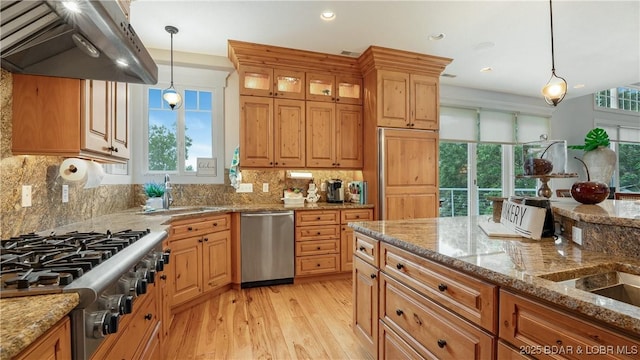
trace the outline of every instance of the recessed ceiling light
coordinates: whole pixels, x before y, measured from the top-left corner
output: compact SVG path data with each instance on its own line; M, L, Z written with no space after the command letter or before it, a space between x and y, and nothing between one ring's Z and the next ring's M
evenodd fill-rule
M577 84L573 86L574 89L578 89L586 87L585 86L585 84Z
M335 19L336 16L334 12L330 10L326 10L321 13L321 18L324 20L329 21Z
M443 73L442 72L441 77L453 78L457 77L457 75L448 73Z
M75 1L63 1L62 3L67 10L74 13L80 13L81 11L79 6L77 2Z
M492 67L485 67L481 69L480 68L480 72L491 72L493 71Z
M447 36L443 33L435 33L428 36L428 38L429 40L436 41L444 39Z

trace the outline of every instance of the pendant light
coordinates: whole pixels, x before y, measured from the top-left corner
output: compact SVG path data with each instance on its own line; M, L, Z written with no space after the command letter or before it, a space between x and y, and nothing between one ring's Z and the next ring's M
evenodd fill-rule
M557 106L564 98L566 94L567 90L567 83L565 79L556 75L555 70L554 47L553 25L552 4L552 0L550 0L549 3L550 10L551 44L552 66L552 73L551 77L547 83L542 89L542 93L544 97L546 102L550 105Z
M174 87L173 80L173 35L179 32L177 27L171 26L165 26L165 30L171 35L171 78L170 87L163 91L163 98L168 104L172 110L179 108L182 104L182 98L181 96Z

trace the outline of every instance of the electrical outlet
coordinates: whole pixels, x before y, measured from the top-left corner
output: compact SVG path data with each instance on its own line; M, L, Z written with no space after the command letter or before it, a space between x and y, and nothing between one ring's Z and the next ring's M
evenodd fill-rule
M578 245L582 245L582 229L575 226L573 226L572 229L572 238L573 242L577 243Z
M62 185L62 203L68 203L69 201L69 186L65 184L66 185Z
M268 192L269 190L269 183L263 183L262 190L264 192Z
M239 187L236 192L239 193L248 193L253 192L253 184L251 183L241 183Z
M327 187L326 182L322 182L321 185L321 191L325 192L327 191Z
M32 206L32 186L30 185L23 185L22 188L22 207L28 207Z

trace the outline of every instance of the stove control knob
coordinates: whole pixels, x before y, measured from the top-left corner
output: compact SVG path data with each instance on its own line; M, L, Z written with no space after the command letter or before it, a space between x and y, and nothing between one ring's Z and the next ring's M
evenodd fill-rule
M141 267L137 271L138 278L146 279L149 284L155 283L156 263L154 259L147 258L141 262Z
M124 314L128 314L132 313L133 309L133 301L134 297L130 295L124 297Z
M139 295L146 294L147 290L147 279L138 279L136 290L137 295Z
M171 249L165 249L163 255L164 261L164 265L168 265L170 262L170 257Z
M90 338L100 339L110 334L116 333L118 330L119 318L119 314L111 312L110 310L103 310L90 313L87 318L86 331L86 336Z
M134 299L139 294L137 290L139 286L138 284L139 280L134 276L126 276L119 279L118 284L119 288L119 292L125 295L133 296Z
M156 270L159 271L163 271L164 269L165 260L164 259L164 253L160 252L156 252L154 255L154 256L156 259Z
M132 311L127 312L126 296L124 295L103 295L99 300L103 309L109 310L113 313L123 315Z
M155 269L151 269L148 271L147 278L148 283L152 284L155 283L156 270Z

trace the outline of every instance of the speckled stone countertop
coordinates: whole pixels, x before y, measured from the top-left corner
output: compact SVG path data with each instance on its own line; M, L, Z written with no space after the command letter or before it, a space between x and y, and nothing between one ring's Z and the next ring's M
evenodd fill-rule
M490 216L475 217L464 217L386 221L355 222L349 225L355 230L379 240L441 263L506 288L511 288L596 320L640 338L640 307L635 306L597 295L557 282L574 278L578 275L584 275L617 270L640 275L640 259L616 257L596 252L586 251L566 240L549 238L538 241L524 239L490 238L477 226L479 221L490 221Z
M0 299L0 359L10 359L28 346L77 306L79 302L79 296L75 293L59 294Z
M186 207L175 207L168 210L160 210L149 213L143 213L140 207L121 212L97 217L89 220L41 231L44 235L53 232L60 234L72 231L95 231L99 232L108 230L117 231L128 229L149 229L156 232L163 232L168 231L171 221L194 218L211 214L216 214L232 212L248 212L290 210L334 210L368 208L373 208L373 205L363 205L347 203L319 203L315 204L306 204L302 207L286 207L282 204L219 205ZM42 295L0 299L0 359L8 359L18 353L29 345L75 307L79 302L77 294L73 293L68 294Z
M558 214L575 220L598 224L633 227L640 228L640 201L628 200L606 200L598 204L592 205L584 205L570 198L559 198L552 200L551 205L554 211Z

